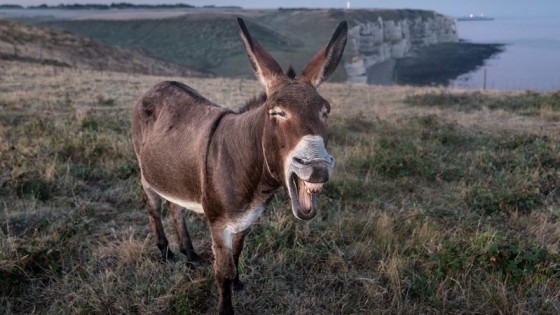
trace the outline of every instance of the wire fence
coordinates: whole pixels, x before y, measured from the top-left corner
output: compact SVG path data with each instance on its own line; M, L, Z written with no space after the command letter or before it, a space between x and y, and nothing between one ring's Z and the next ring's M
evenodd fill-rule
M525 91L525 90L554 92L560 91L560 69L516 69L494 68L484 67L473 72L459 76L458 78L450 82L450 87L464 89L500 90L507 91Z

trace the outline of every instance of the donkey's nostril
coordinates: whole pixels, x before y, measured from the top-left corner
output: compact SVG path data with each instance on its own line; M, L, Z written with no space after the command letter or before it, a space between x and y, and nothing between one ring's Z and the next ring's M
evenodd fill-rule
M330 165L334 164L334 158L330 155L325 158L316 158L308 159L296 157L292 157L294 165L295 164L305 166L317 166L321 164L326 164Z
M294 162L298 164L304 165L307 163L302 159L297 157L293 157Z

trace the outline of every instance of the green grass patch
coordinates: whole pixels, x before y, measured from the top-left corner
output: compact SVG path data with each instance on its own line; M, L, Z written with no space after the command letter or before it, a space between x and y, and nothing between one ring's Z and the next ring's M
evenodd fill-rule
M440 250L429 258L433 264L431 268L437 278L456 277L467 274L472 270L481 269L496 275L513 286L517 286L522 282L524 277L542 281L558 276L560 272L560 262L557 255L550 253L546 248L530 243L525 240L517 240L511 236L495 234L484 234L467 240L461 239L451 239L444 242Z
M379 121L374 135L369 135L369 142L360 141L361 150L356 150L356 154L349 154L337 169L342 168L345 175L334 179L331 187L335 197L351 196L358 198L372 194L369 186L358 179L368 174L377 180L393 180L404 184L414 182L413 186L438 184L445 185L457 191L470 210L486 213L503 212L511 213L516 211L529 212L545 204L547 195L557 188L560 163L560 146L550 138L525 135L499 135L477 134L450 123L445 123L432 116L425 116L412 119L401 126Z
M419 94L405 97L405 103L414 106L436 107L467 112L479 110L486 108L493 110L499 109L525 115L538 115L544 110L549 110L556 111L560 109L560 93L538 93L530 91L515 95L490 95L479 92L467 93L453 93L447 92Z
M2 159L2 167L8 172L4 175L3 184L7 194L12 194L21 199L32 197L41 201L46 201L54 197L69 194L77 182L95 182L113 180L125 180L138 175L139 171L130 143L128 132L129 123L113 119L108 119L107 114L89 114L79 121L72 115L68 114L56 121L46 117L20 116L5 116L0 122L6 131L4 139L6 144L0 148Z

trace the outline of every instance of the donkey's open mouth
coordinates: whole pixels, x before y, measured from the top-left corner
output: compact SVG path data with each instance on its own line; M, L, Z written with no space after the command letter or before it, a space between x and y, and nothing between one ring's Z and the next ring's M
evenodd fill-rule
M335 162L333 157L326 151L322 137L307 135L302 138L296 147L288 157L288 164L286 172L287 186L288 192L291 199L292 210L295 216L302 220L309 220L316 216L317 212L317 195L322 191L324 183L328 181L333 170Z
M301 220L308 220L314 218L317 213L317 197L322 192L324 183L327 181L329 176L332 171L332 166L329 165L329 169L324 169L324 173L327 177L322 179L321 182L310 182L312 181L319 181L315 179L304 180L298 176L296 172L291 172L289 175L288 187L288 192L291 200L291 204L294 215Z
M288 189L291 201L292 208L295 216L303 220L308 220L313 218L317 213L317 196L322 191L323 183L313 183L307 182L298 177L295 173L292 173L290 183Z

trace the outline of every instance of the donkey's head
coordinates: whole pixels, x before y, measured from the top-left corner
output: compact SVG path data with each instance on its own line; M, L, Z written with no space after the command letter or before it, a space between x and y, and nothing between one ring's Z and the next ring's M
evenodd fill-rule
M316 54L300 76L296 76L291 70L286 75L268 52L262 48L258 42L251 37L243 21L238 18L242 38L251 64L256 75L265 88L267 97L265 104L267 114L262 142L267 167L271 174L285 185L291 199L292 211L297 218L307 220L312 218L317 214L316 197L333 172L334 159L327 151L327 120L331 105L317 93L316 88L333 74L341 58L347 40L347 22L340 23L328 44Z

